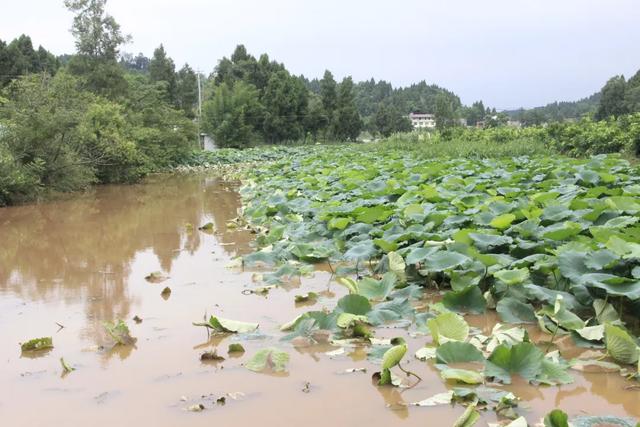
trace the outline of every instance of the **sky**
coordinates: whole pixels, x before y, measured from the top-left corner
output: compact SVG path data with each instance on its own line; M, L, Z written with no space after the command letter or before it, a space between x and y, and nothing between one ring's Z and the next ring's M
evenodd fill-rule
M303 74L309 78L320 77L327 68L338 78L350 75L357 81L373 78L387 80L395 86L406 86L422 80L453 90L466 105L478 99L499 110L539 106L553 101L576 100L597 92L612 75L623 74L628 78L640 68L640 0L634 0L385 0L320 0L108 0L107 10L133 39L122 51L150 55L161 42L179 67L186 62L208 75L221 57L230 55L237 44L243 43L255 57L263 53L284 64L293 74ZM10 40L24 33L31 36L36 46L40 44L55 54L74 52L74 40L69 31L73 15L64 8L63 0L19 0L0 7L0 40Z

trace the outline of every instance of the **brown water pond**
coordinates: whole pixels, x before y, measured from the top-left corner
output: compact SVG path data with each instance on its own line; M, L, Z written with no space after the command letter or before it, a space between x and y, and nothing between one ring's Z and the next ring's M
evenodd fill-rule
M241 293L253 284L252 273L224 268L234 256L250 252L251 233L226 228L227 221L236 217L240 202L236 185L207 176L158 176L141 185L100 187L88 194L48 203L0 209L0 424L4 426L120 425L187 426L299 425L314 426L450 425L464 410L463 406L403 407L401 403L422 400L447 388L431 364L414 359L412 354L429 340L425 337L410 338L406 366L424 379L416 387L404 390L373 386L369 376L377 366L367 361L365 348L347 349L344 355L329 357L326 352L337 349L329 344L298 348L280 341L279 325L310 309L332 308L346 289L330 281L330 274L320 270L311 278L302 278L300 286L275 289L266 296ZM585 374L573 372L576 382L563 387L535 387L516 382L507 388L523 399L520 410L531 423L556 406L574 415L589 414L640 417L640 391L625 389L629 384L616 374ZM205 312L236 320L259 322L259 332L239 341L237 336L208 338L205 329L192 326L192 321L201 321ZM287 374L277 376L251 372L241 365L254 351L267 346L281 347L292 355ZM126 319L137 342L134 346L114 348L101 324L119 318ZM52 336L55 348L30 358L21 354L19 343L39 336ZM294 295L309 291L323 292L314 306L295 306ZM491 315L470 317L468 321L488 334L496 319ZM200 353L216 347L226 360L214 364L200 362ZM228 357L225 351L230 343L241 342L248 352L242 357ZM159 285L144 280L152 271L162 271L170 278ZM214 222L217 230L213 235L197 231L197 225ZM405 332L397 329L378 329L377 337L391 337ZM59 358L63 358L77 370L63 376ZM200 413L188 412L186 408L202 402L207 408ZM348 368L367 368L367 373L343 373ZM167 299L160 295L165 285L173 290ZM480 424L496 420L489 411ZM226 395L226 405L215 404L216 399ZM144 321L136 323L131 319L137 315Z

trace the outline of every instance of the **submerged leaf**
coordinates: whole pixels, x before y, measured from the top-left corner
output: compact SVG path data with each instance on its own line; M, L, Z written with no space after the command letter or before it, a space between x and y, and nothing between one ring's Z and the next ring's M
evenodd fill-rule
M261 372L267 369L269 369L275 372L281 372L286 370L286 366L289 361L289 354L275 348L266 348L258 351L250 360L245 363L246 368L255 372Z
M131 336L129 329L125 322L120 319L116 323L106 322L103 323L105 329L110 336L115 341L116 345L130 345L136 342L136 339Z

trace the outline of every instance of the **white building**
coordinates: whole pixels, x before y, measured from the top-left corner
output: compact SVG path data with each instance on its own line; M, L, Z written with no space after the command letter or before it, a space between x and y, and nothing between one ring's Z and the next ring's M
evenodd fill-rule
M436 127L435 114L410 113L409 118L411 121L414 130L423 129L431 129Z

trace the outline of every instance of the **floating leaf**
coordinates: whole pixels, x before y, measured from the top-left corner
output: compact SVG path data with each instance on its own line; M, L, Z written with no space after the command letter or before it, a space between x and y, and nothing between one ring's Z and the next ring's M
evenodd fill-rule
M152 283L160 283L164 281L168 280L169 277L163 274L163 272L159 271L156 271L152 272L146 276L145 275L145 280L146 280Z
M484 380L484 376L480 373L474 371L463 369L450 368L446 368L441 371L441 377L445 380L452 380L460 382L467 384L481 384Z
M244 347L241 344L237 343L233 343L228 346L228 352L229 354L234 353L244 353L245 351Z
M250 333L255 331L259 325L255 323L244 322L226 319L212 315L207 323L200 323L194 322L194 326L204 326L214 330L216 333Z
M443 405L451 403L453 396L453 391L446 391L448 392L439 393L432 396L426 399L417 402L409 403L408 406L414 406L427 407Z
M33 351L44 350L53 348L53 344L52 337L44 337L40 338L32 339L24 343L20 343L22 352L29 351Z

